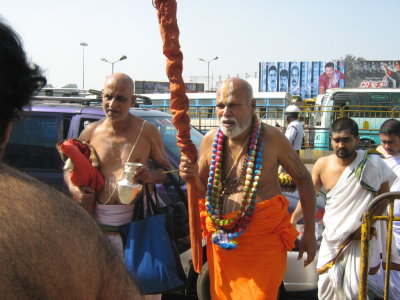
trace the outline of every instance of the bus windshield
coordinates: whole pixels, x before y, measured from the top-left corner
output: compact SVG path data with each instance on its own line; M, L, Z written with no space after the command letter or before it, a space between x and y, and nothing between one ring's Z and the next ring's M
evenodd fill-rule
M379 131L381 124L386 120L390 118L398 118L400 109L400 89L328 89L324 95L316 102L315 111L315 140L318 141L319 150L329 150L330 146L329 135L329 129L333 121L341 117L348 117L354 119L358 126L361 143L359 148L364 148L375 147L380 144Z

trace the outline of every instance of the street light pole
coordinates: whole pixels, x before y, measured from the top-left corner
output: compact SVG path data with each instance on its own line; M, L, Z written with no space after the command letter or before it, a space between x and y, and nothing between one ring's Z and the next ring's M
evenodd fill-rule
M122 56L117 60L113 61L110 61L105 58L101 58L102 61L106 62L111 64L112 70L112 75L114 72L114 64L122 60L128 59L126 58L128 57L124 55Z
M85 69L84 56L84 48L88 46L88 43L84 42L82 42L81 41L80 46L82 46L83 54L83 75L82 75L83 77L82 82L83 80L82 89L84 89L84 77L85 77L84 73Z
M207 78L208 82L207 84L207 88L208 92L210 90L209 81L209 66L211 62L218 59L218 56L216 56L216 57L210 60L206 60L202 58L199 58L199 61L202 61L207 63Z

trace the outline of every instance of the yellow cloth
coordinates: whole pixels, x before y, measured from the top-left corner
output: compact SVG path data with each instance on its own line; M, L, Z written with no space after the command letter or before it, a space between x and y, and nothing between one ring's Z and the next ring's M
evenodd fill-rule
M236 239L238 247L231 250L225 250L212 243L211 234L216 230L209 217L206 218L207 252L207 258L209 266L211 297L215 300L234 299L247 300L276 299L278 290L284 276L286 268L287 251L293 248L298 233L290 223L290 217L288 211L288 200L282 195L278 195L270 199L260 202L255 207L252 219L245 232ZM234 212L225 217L234 216Z

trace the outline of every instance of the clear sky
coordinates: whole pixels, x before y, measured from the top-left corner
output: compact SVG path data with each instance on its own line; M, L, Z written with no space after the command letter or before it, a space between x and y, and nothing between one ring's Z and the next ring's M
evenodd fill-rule
M400 0L338 0L334 1L312 0L177 0L181 47L184 57L184 78L186 82L193 76L207 76L207 64L197 59L202 58L208 61L218 55L219 59L210 63L210 75L215 79L236 76L245 77L245 73L256 76L259 61L305 61L338 59L349 53L372 60L392 60L400 58L399 17ZM162 44L159 32L157 16L151 0L51 0L0 0L0 15L21 35L29 58L44 69L49 82L55 87L60 87L68 83L75 83L82 88L82 42L89 43L85 50L85 88L101 89L105 76L111 72L111 65L99 59L103 57L111 61L119 59L123 54L129 58L114 64L114 71L127 73L136 80L149 80L168 81L165 72L165 59L162 53Z

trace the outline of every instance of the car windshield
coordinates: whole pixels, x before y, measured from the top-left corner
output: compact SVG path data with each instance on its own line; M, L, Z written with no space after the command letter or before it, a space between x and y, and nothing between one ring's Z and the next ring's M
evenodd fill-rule
M177 141L176 137L177 131L172 122L172 118L165 116L141 116L141 118L145 119L151 123L156 126L160 133L162 138L164 147L172 163L176 166L179 164L181 155L180 149L177 145ZM199 152L200 145L203 135L198 131L192 127L190 132L192 141L196 146Z

